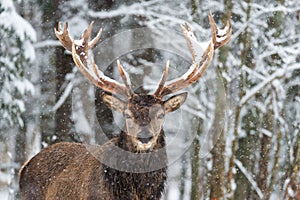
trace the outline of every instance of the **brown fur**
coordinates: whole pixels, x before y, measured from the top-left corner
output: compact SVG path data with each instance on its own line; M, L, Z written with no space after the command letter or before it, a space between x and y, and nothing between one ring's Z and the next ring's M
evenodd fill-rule
M29 200L33 199L44 200L60 199L62 200L69 199L125 200L155 200L160 199L165 188L167 164L167 157L165 149L165 139L163 129L159 129L159 133L152 133L156 136L152 147L148 149L140 150L135 142L138 140L136 136L122 131L118 137L110 140L102 146L94 145L87 145L75 143L58 143L44 149L29 161L25 163L20 172L20 191L22 200ZM179 107L173 99L169 102L156 99L152 96L134 96L124 107L124 102L117 99L106 93L107 104L112 108L124 112L123 110L130 110L133 115L131 119L127 119L134 121L135 126L144 126L149 128L146 124L150 124L157 120L156 109L157 107L160 114L167 105L168 109L175 110ZM186 93L175 96L183 101L185 101ZM169 106L174 104L174 109Z
M34 199L44 200L61 199L72 199L126 200L137 199L141 200L152 199L160 199L165 186L166 176L166 167L157 170L144 173L120 171L116 169L111 168L99 161L106 159L105 163L118 164L114 162L123 163L123 167L126 171L126 161L130 170L132 170L133 163L129 163L131 158L123 158L118 157L118 153L114 152L115 144L122 148L126 146L126 150L133 151L126 145L126 134L122 133L124 137L115 138L102 146L86 146L82 144L74 143L61 143L55 144L43 150L23 166L20 172L20 183L21 199L25 200ZM159 156L151 154L141 154L142 162L138 163L134 162L134 166L139 170L144 167L149 167L149 164L155 165L155 160L164 162L166 165L166 155L164 150ZM163 135L160 139L163 146L164 144ZM163 147L157 145L157 149Z

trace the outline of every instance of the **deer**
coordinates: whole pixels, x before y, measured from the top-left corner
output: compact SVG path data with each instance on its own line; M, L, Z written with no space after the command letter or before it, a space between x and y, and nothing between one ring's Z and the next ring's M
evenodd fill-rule
M162 198L165 190L167 179L167 160L165 134L163 128L165 115L178 109L185 101L187 97L187 92L176 93L196 82L203 74L211 63L215 50L229 42L232 30L229 21L222 30L217 26L210 11L209 20L212 36L208 45L203 54L199 55L199 44L189 24L181 25L181 29L192 55L192 63L188 70L178 78L167 81L170 62L168 61L155 91L150 94L138 94L132 90L128 74L118 59L117 64L118 70L123 82L123 84L105 75L90 57L89 52L100 39L102 29L100 29L95 37L90 41L93 25L93 21L84 32L79 40L73 40L68 31L68 23L66 22L62 30L62 23L58 23L58 29L54 28L55 34L64 48L72 53L72 57L79 70L91 83L105 91L101 96L102 100L110 109L121 113L125 122L124 128L117 137L111 139L102 145L88 145L77 143L60 142L46 147L22 166L19 173L19 179L20 195L22 200L37 199L41 200L64 199L72 199L128 200L157 200ZM166 99L162 99L167 95L173 95Z

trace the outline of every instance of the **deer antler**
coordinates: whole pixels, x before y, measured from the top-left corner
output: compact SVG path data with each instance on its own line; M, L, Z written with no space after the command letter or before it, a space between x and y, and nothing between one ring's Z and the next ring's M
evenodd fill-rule
M94 61L89 58L88 51L96 45L100 38L102 32L101 28L95 38L90 41L90 37L93 26L93 21L84 32L80 39L81 40L75 40L69 35L68 28L68 24L66 21L63 31L61 23L58 24L58 30L54 29L56 37L58 38L65 49L71 51L74 62L82 73L85 76L96 86L108 92L122 95L126 97L131 97L133 93L128 75L123 68L119 61L117 61L118 69L124 83L124 85L104 75L102 71L100 71ZM203 55L199 55L198 53L201 48L188 23L181 27L183 33L193 58L192 63L187 72L177 79L171 81L165 85L169 68L169 61L167 62L165 70L156 90L153 95L159 98L161 98L166 95L176 92L184 88L197 81L201 77L208 67L213 57L215 49L219 48L228 42L231 36L232 28L228 21L224 29L220 29L217 27L211 12L210 11L209 19L212 35L211 40Z
M90 41L90 37L94 21L89 26L84 32L79 40L73 40L68 31L68 23L66 23L63 30L60 22L58 25L58 30L54 29L56 37L58 38L65 49L71 51L73 59L76 65L84 76L88 78L93 84L102 89L106 91L114 94L118 94L122 95L126 97L130 97L133 93L130 87L130 83L127 74L124 69L118 60L118 69L121 76L123 80L124 84L122 84L114 80L109 77L104 75L102 71L100 71L98 67L94 62L94 60L89 59L88 51L96 45L100 38L102 32L101 28L95 38Z
M216 49L226 44L229 40L231 36L232 29L229 20L226 25L222 30L217 27L211 12L210 11L209 19L212 35L211 41L202 56L198 55L198 52L201 48L199 43L191 30L190 26L186 23L185 27L181 26L182 31L187 42L189 48L191 52L193 60L191 65L186 73L177 79L171 81L165 85L166 77L168 73L169 64L168 63L164 72L158 87L154 93L154 95L160 98L164 96L178 91L197 81L201 77L208 67L213 57L215 49Z

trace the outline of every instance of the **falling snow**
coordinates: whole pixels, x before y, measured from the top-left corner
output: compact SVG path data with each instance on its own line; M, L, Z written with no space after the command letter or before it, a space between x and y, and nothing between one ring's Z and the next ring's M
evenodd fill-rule
M202 199L214 199L212 192L219 184L223 185L217 188L228 199L255 199L259 198L278 199L297 199L295 186L300 183L299 161L300 99L299 94L300 72L300 36L299 21L300 5L298 0L288 0L283 3L270 1L232 1L232 8L223 2L212 0L200 1L164 1L160 0L112 2L113 6L93 4L82 0L59 1L59 9L54 11L48 19L43 19L46 2L26 1L0 0L0 183L0 200L18 199L18 171L24 162L45 147L67 135L67 140L101 144L108 140L108 134L116 136L124 124L122 117L117 113L112 112L115 122L103 125L98 121L100 117L108 118L94 101L99 97L92 86L73 65L71 60L66 61L65 66L56 66L56 48L61 44L54 37L53 25L60 21L69 23L69 31L75 42L77 51L83 42L80 36L91 20L95 21L92 39L102 26L103 32L99 43L89 55L81 54L88 63L87 69L95 80L100 77L104 81L122 82L118 75L117 58L121 62L134 89L154 91L162 74L166 61L170 59L170 73L167 81L180 77L184 79L197 66L192 64L191 56L180 29L180 24L189 23L193 32L186 31L192 43L192 48L196 50L195 61L200 60L210 41L211 34L208 21L209 11L213 13L218 26L224 27L222 16L232 12L230 21L233 28L232 36L228 45L216 51L210 67L196 84L185 89L189 93L187 100L180 110L166 116L164 125L167 141L167 151L170 164L168 171L168 182L163 200L171 200L190 199L196 187ZM195 162L199 161L197 179L193 179ZM62 75L63 83L58 83L60 77L55 73L59 71L69 71ZM62 51L64 60L70 57L70 52ZM99 69L93 70L92 60L87 57L93 58ZM57 123L66 122L63 127L58 130ZM195 141L199 141L199 149L195 148ZM211 182L217 177L220 182ZM62 18L53 20L55 15ZM147 28L139 32L137 28ZM219 36L224 34L219 28ZM219 147L217 141L223 142ZM215 174L219 169L221 174Z

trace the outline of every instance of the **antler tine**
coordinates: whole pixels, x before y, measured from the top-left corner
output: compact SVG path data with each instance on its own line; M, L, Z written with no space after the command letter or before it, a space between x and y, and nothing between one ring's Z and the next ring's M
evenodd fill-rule
M130 96L134 93L133 92L131 88L131 84L128 73L124 70L123 66L121 65L119 60L117 60L117 64L119 72L122 78L124 84L125 84L127 95Z
M83 45L87 46L87 47L90 45L85 45L89 43L90 38L93 27L94 21L92 21L89 25L88 27L83 33L81 37L83 40Z
M90 49L99 41L102 31L102 29L99 30L97 36L89 42L94 22L92 22L82 35L80 40L73 40L68 32L68 23L66 23L63 32L61 28L61 23L58 24L58 30L54 29L55 34L65 48L66 49L72 52L72 56L74 61L76 65L84 76L88 78L93 84L102 89L108 92L122 95L126 97L130 95L128 92L127 86L116 81L104 75L102 71L99 70L97 65L94 62L94 60L90 61L88 54L89 49Z
M211 11L210 12L209 17L209 21L211 29L212 37L212 41L215 45L217 43L216 39L217 40L216 36L217 38L217 27Z
M229 20L226 25L223 29L219 29L216 24L213 17L212 12L210 12L209 19L211 28L212 36L211 40L208 46L202 56L198 55L199 49L202 49L200 44L197 40L190 28L189 24L186 23L185 27L181 25L182 31L192 55L193 59L192 64L187 72L179 78L171 81L161 89L161 92L157 95L161 97L166 95L172 93L176 92L180 90L197 81L201 77L208 67L213 57L215 49L216 49L226 44L230 39L232 31L231 24L230 26Z
M62 25L60 21L58 24L58 29L57 31L55 27L54 30L56 36L60 41L64 48L69 51L72 51L72 46L73 40L71 36L69 35L68 30L68 22L66 22L63 31L62 29Z
M102 28L100 28L95 38L90 41L88 45L91 50L98 42L102 34Z
M82 38L83 38L85 43L88 44L88 49L91 49L96 45L100 38L102 33L102 28L100 28L96 36L97 37L94 37L90 42L90 38L94 23L94 21L92 21L88 27L84 32Z
M211 11L209 17L210 27L211 25L212 38L214 45L214 49L216 49L222 46L227 43L230 39L232 31L231 25L228 20L226 23L226 26L221 30L218 28L213 17L212 13Z
M168 74L170 61L168 60L166 64L166 66L163 74L160 80L157 88L154 93L154 96L160 96L166 81Z
M191 36L194 38L196 37L193 35L192 35L188 36L188 33L194 33L191 30L191 29L190 25L186 22L185 24L185 28L181 23L180 26L181 30L185 38L188 45L190 51L192 55L193 63L195 59L195 55L192 47L191 40L188 38Z

